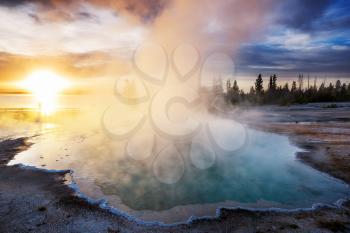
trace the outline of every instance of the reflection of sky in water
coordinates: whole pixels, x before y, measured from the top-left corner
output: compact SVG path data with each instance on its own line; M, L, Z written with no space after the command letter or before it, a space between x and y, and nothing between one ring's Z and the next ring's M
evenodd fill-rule
M136 213L143 210L165 210L178 206L207 203L220 203L229 202L252 207L270 206L291 208L298 207L310 207L314 203L331 203L350 194L347 186L328 177L296 160L294 155L299 149L290 144L287 137L274 134L261 132L248 129L248 144L236 154L216 154L214 165L207 169L199 169L201 165L195 166L190 156L182 156L184 164L184 174L178 182L172 185L161 183L154 175L154 164L162 165L163 161L153 162L159 158L153 155L144 160L135 160L125 154L126 142L114 142L107 138L99 131L85 133L81 132L71 133L64 132L59 128L55 131L33 139L36 143L32 148L17 155L11 164L22 163L50 169L74 169L74 179L85 184L90 180L94 180L94 188L99 187L104 196L95 195L100 198L118 195L122 203L115 202L114 205ZM180 154L185 155L191 150L187 142L175 145ZM160 148L165 142L161 142L155 146ZM221 128L216 128L224 133L230 133ZM189 216L195 212L188 211Z
M0 108L36 108L39 106L38 105L37 101L33 95L29 94L1 94L0 97ZM62 108L76 108L81 107L84 102L84 96L82 95L59 95L58 98L59 107Z

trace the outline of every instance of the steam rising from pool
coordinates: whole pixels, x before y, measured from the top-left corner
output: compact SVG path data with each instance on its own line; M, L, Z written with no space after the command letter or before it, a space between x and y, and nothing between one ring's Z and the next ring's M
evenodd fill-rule
M74 130L63 129L62 126L33 139L35 143L29 150L18 154L10 164L20 163L50 169L70 169L74 171L73 177L82 192L93 198L102 198L108 200L109 204L143 220L152 220L170 223L187 220L191 216L214 216L216 208L224 206L229 207L241 206L258 208L265 207L280 207L285 208L308 207L315 203L332 203L349 195L349 190L346 185L307 166L297 160L294 155L299 149L291 144L287 137L258 131L244 127L235 121L207 116L208 127L203 127L201 132L191 139L172 141L151 133L146 126L135 138L120 141L111 139L98 129ZM211 134L206 133L209 128Z

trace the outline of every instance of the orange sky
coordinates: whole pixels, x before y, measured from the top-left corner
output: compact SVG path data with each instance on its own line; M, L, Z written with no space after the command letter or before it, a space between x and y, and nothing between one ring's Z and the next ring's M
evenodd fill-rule
M122 60L108 55L104 53L71 54L52 56L34 56L14 55L2 53L0 55L1 64L0 62L0 93L14 94L15 93L27 93L27 91L20 88L16 84L26 78L33 71L44 69L48 69L68 78L77 83L83 83L88 84L90 79L94 79L100 77L104 77L111 73L119 75L127 71L127 67ZM68 93L76 94L85 92L88 85L76 85L71 89L66 91Z
M59 0L13 0L0 2L0 93L24 93L15 84L26 77L31 72L42 69L50 69L80 84L71 89L68 93L80 93L95 85L94 80L107 77L118 78L129 71L133 52L139 45L149 40L157 42L166 48L169 54L179 43L189 43L195 45L199 50L203 59L213 52L224 52L234 59L239 55L240 47L250 41L260 42L267 36L261 32L274 22L279 22L273 16L274 6L278 6L277 1L269 0L222 0L218 1L204 0L146 0L142 1L134 0L79 0L75 1ZM286 76L280 68L289 67L279 64L281 58L277 56L274 60L275 65L271 66L266 65L250 66L253 71L247 74L239 71L239 60L235 61L235 69L225 70L225 75L229 72L233 79L241 79L241 87L253 85L252 81L259 71L266 77L276 70L279 77L290 78L296 78L299 73L294 70ZM293 45L288 52L295 51L299 53L295 45L306 45L300 42L311 39L311 35L302 34L289 30L287 35L268 37L267 41L274 43L280 49L279 40ZM248 60L259 60L259 53L250 53L247 49ZM264 57L260 57L261 62L265 61ZM337 46L336 50L345 48Z
M200 47L203 57L207 55L203 52L211 49L207 44L223 45L227 53L232 53L243 40L263 22L262 18L270 0L259 1L255 0L238 0L233 4L227 0L218 2L204 1L200 4L196 1L178 0L174 1L154 0L139 1L135 0L105 1L92 0L71 2L58 0L48 1L14 1L8 6L0 6L1 29L0 44L0 93L16 93L24 91L15 87L14 83L26 77L29 73L38 69L51 69L60 74L75 80L83 80L88 83L88 79L108 76L117 77L128 71L127 62L131 61L132 53L139 45L148 40L152 40L165 46L171 51L176 44L188 42ZM238 23L226 20L228 15L234 14L241 19L249 9L249 19L242 20ZM80 91L77 86L72 92Z

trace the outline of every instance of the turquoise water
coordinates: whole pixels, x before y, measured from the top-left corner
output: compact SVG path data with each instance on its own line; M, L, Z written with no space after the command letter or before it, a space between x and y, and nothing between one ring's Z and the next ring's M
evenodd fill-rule
M333 203L339 199L350 196L348 186L304 164L296 158L296 153L301 150L290 143L287 137L275 134L248 129L248 139L246 145L240 150L235 153L217 153L213 165L207 169L200 169L193 165L190 158L185 156L190 147L188 142L178 143L176 146L181 153L184 164L183 175L175 184L166 184L159 181L152 170L156 157L151 157L143 161L135 161L125 154L123 143L111 142L98 132L86 133L77 132L67 134L59 130L55 130L51 133L33 139L36 144L27 151L18 154L10 164L20 163L50 169L72 169L74 173L73 177L77 182L83 192L95 198L104 198L110 200L111 205L121 209L130 214L149 220L158 220L165 216L168 209L171 213L164 221L186 220L189 216L196 215L197 206L211 204L216 207L223 206L244 206L257 208L262 207L278 207L287 208L310 207L315 203ZM186 210L181 212L173 210L179 206L190 206ZM201 215L215 214L205 208L200 211ZM222 129L218 129L225 133L230 133ZM118 201L112 200L114 195ZM147 217L151 212L153 217ZM192 204L197 204L195 209Z
M127 206L137 210L165 210L180 205L207 203L217 203L227 201L233 201L241 203L256 203L260 201L271 202L275 206L282 206L291 208L298 207L309 207L314 203L331 203L350 194L347 186L309 167L296 159L295 154L299 149L289 143L288 138L279 135L249 130L249 144L242 150L235 154L221 154L214 166L206 170L202 170L193 166L187 158L185 162L186 166L184 175L178 183L170 185L160 183L146 167L140 164L129 164L124 161L120 161L120 173L124 178L114 182L110 180L98 183L105 193L118 195Z

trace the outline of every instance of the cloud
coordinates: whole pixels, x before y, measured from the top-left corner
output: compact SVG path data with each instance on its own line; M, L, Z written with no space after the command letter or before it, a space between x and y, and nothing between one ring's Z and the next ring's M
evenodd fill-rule
M350 29L348 27L350 20L350 2L342 0L287 0L283 1L273 0L226 0L216 1L204 0L200 1L192 0L105 0L79 0L75 1L61 0L6 0L0 2L0 51L34 56L42 54L87 53L98 51L114 54L127 58L137 45L147 40L155 40L171 50L180 43L191 43L204 50L211 52L218 49L233 56L238 50L238 64L241 70L257 73L261 70L279 70L289 72L308 70L329 70L333 72L348 72L350 66L343 64L349 60L348 54Z
M350 9L350 2L342 0L328 1L314 1L289 0L277 3L271 17L274 23L269 24L263 33L263 37L254 41L248 42L240 48L236 63L238 69L242 72L252 74L263 72L279 72L287 74L302 72L316 72L341 73L350 78L350 68L347 64L350 57L349 53L350 43L350 30L347 23L350 22L350 16L348 13Z
M76 0L72 1L68 0L6 0L0 2L0 5L11 7L18 7L29 4L34 4L40 7L40 13L46 13L48 12L56 16L51 19L54 20L72 20L69 16L75 13L76 9L80 7L83 4L89 4L97 7L101 7L109 9L119 14L125 14L128 16L133 17L146 22L151 20L158 16L165 7L170 1L164 0L144 0L140 1L136 0L104 0L106 1L98 0Z
M318 1L310 0L288 0L279 3L279 7L278 11L279 13L277 22L290 28L302 30L310 30L312 27L314 22L323 16L328 8L334 1L330 0L316 0Z
M266 43L269 44L279 47L283 47L287 49L300 49L298 50L306 49L310 49L314 47L311 45L312 39L311 35L307 33L301 33L294 31L288 30L284 30L281 32L276 33L276 35L268 35L266 38Z
M301 44L301 46L305 46L305 45L309 44L310 40L310 35L306 34L289 34L286 39L284 43L287 48L293 48L297 46L298 48Z
M204 0L199 5L197 0L174 0L170 1L156 0L139 1L135 0L99 1L95 0L83 1L84 0L72 1L55 0L47 1L36 0L26 1L22 0L13 2L3 2L4 6L0 6L0 15L3 21L0 25L1 34L0 39L0 49L9 53L32 54L63 52L72 52L81 53L96 50L103 51L122 50L135 48L136 44L146 40L145 34L150 33L150 38L170 47L180 43L192 43L201 48L206 48L218 45L230 52L234 51L242 41L248 40L251 34L263 26L271 0L224 0L216 2ZM141 20L135 22L135 16ZM19 32L17 28L23 28Z
M350 47L349 46L341 45L334 45L330 47L335 50L342 51L349 50Z
M42 15L38 16L38 6L30 4L24 4L14 8L0 7L0 16L2 20L0 27L0 50L8 53L28 55L40 55L70 53L83 53L95 51L107 51L111 53L115 52L122 56L127 57L131 54L131 50L144 38L145 30L140 26L130 26L129 22L113 13L111 10L100 8L95 8L88 4L81 5L77 12L77 17L72 21L65 21L47 20L46 15Z
M336 49L332 46L324 47L308 51L301 52L297 50L289 50L283 47L278 47L263 45L257 45L251 44L242 47L240 50L236 60L236 68L242 73L255 74L263 72L270 73L278 72L284 75L296 74L300 72L342 74L345 76L350 76L350 69L348 62L350 59L350 53L344 49Z
M154 21L152 33L154 39L162 42L170 47L180 43L191 43L197 46L201 50L215 50L219 49L232 54L239 47L240 43L250 39L252 35L263 28L267 22L267 16L273 1L269 0L225 0L217 1L203 0L199 2L195 0L173 0Z

